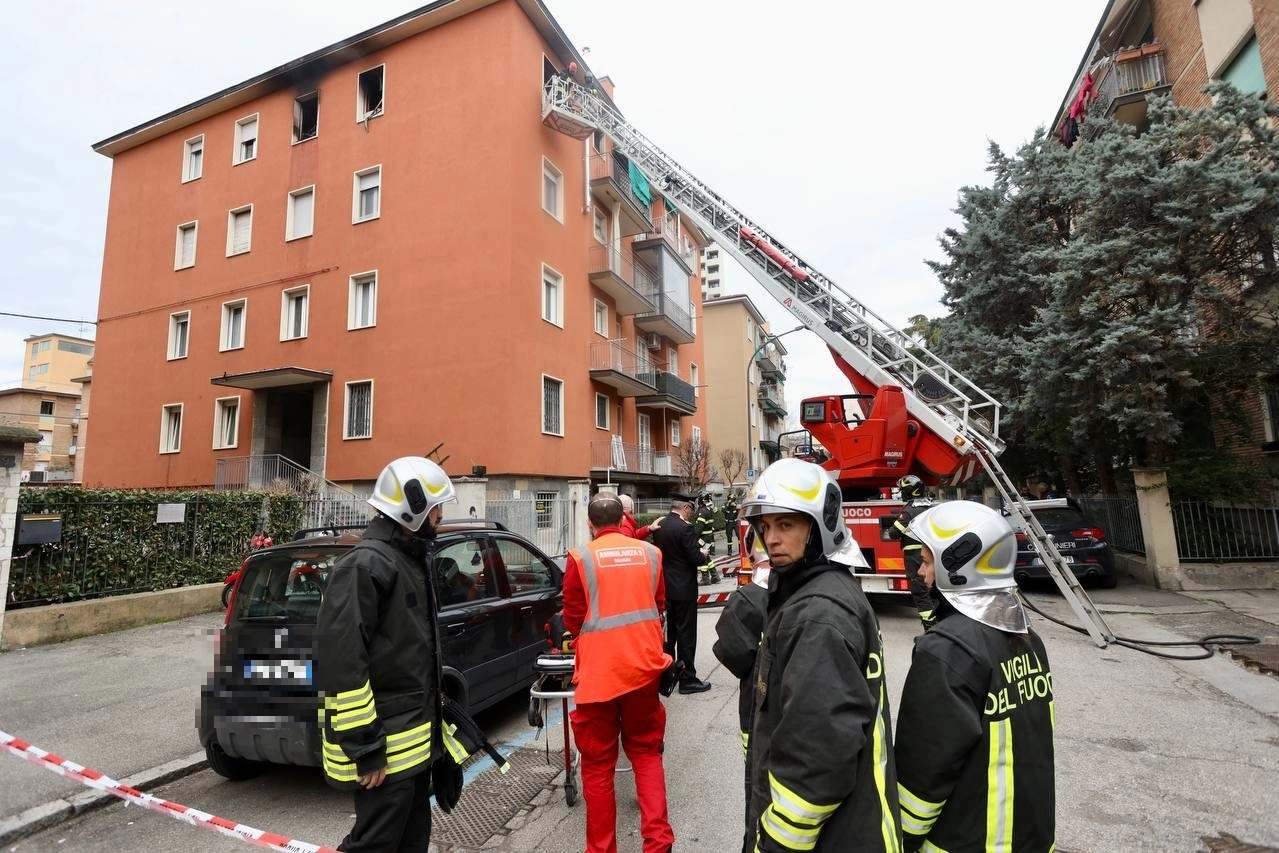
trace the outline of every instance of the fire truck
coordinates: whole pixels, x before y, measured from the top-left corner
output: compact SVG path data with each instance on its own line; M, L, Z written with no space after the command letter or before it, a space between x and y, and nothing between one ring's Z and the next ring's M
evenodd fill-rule
M677 209L740 263L771 296L825 343L855 393L803 400L801 416L802 435L791 443L828 469L844 491L844 513L870 564L858 572L866 591L907 594L900 548L885 536L902 503L875 499L901 477L913 473L930 485L957 485L984 471L1022 526L1060 588L1099 646L1106 646L1114 637L1000 465L997 458L1005 446L999 436L1000 405L996 400L916 340L897 329L810 264L670 157L627 121L606 96L565 74L547 79L542 96L542 122L548 127L582 141L599 133Z

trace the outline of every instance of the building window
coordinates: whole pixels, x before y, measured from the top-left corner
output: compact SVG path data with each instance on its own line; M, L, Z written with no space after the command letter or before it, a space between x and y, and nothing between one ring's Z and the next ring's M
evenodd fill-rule
M561 327L563 326L563 277L548 266L542 265L542 319Z
M42 400L40 403L40 416L52 416L54 413L54 401L46 400Z
M258 127L258 113L238 120L235 129L235 143L233 151L233 166L255 159L257 155Z
M222 307L222 315L220 345L220 351L225 351L243 348L244 343L247 303L244 299L236 301L224 303Z
M227 238L227 249L226 253L228 257L248 252L251 247L252 223L252 204L243 207L231 210L228 215Z
M596 428L604 430L610 429L609 418L610 411L608 395L597 393L595 395L595 424Z
M170 315L167 357L170 360L186 358L188 354L190 318L190 311L174 313Z
M183 403L169 404L162 407L162 416L160 442L160 453L175 453L181 450L181 435L183 415Z
M349 289L348 330L371 327L376 325L377 271L351 276Z
M668 356L667 371L677 377L679 376L679 370L678 351L674 348L668 348Z
M313 232L314 202L314 185L289 193L286 217L286 241L306 237L312 236Z
M598 204L593 207L594 235L596 240L601 243L607 244L609 241L608 219L606 214Z
M307 334L309 306L309 285L298 287L282 291L280 341L305 338Z
M193 267L195 263L196 253L198 222L190 222L178 226L175 253L175 270Z
M546 434L563 436L563 402L562 397L563 381L544 375L542 379L542 432Z
M186 182L202 178L202 168L204 141L204 136L200 135L185 141L184 150L182 181Z
M83 355L92 355L94 351L92 344L77 343L73 341L59 340L57 347L58 351L66 352L70 352Z
M53 443L51 430L40 430L40 438L37 444L37 452L41 455L51 455Z
M39 376L47 374L49 369L49 363L42 363L44 364L34 365L29 368L28 375L28 381L34 381Z
M595 130L592 135L592 146L595 151L600 153L604 153L605 147L604 139L606 135L600 130Z
M608 330L608 309L607 305L599 300L594 300L594 330L596 334L607 338Z
M540 530L550 529L554 526L555 508L560 496L555 492L535 492L536 527Z
M215 400L214 449L230 449L238 447L239 403L239 397L228 397Z
M563 181L563 174L547 159L543 157L542 182L542 203L543 209L559 221L563 221L562 189Z
M702 439L701 436L701 428L697 426L693 426L691 429L691 439L693 447L700 447Z
M318 136L318 109L319 97L318 92L312 92L298 97L294 100L293 119L293 140L295 144Z
M354 176L353 224L380 217L380 165L356 172Z
M681 435L681 430L680 421L677 419L671 422L670 435L670 442L672 447L677 447L680 445Z
M373 380L345 383L344 439L355 439L370 438L372 433Z
M1266 442L1271 443L1279 443L1279 376L1274 376L1262 384L1262 413L1264 424Z
M382 114L384 107L384 98L385 66L379 66L360 73L358 80L356 121L363 121Z
M689 381L693 388L695 398L696 397L700 396L699 379L699 372L697 364L690 364Z

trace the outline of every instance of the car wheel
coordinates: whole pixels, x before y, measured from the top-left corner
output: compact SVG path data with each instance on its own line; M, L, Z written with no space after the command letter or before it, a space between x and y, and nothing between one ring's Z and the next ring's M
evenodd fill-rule
M261 774L266 769L263 763L230 756L224 751L218 742L215 735L211 735L205 743L205 752L210 768L219 775L227 779L235 781L241 781L249 779Z
M231 597L235 584L233 583L228 583L224 585L221 597L222 605L224 609L229 605Z
M1098 586L1103 589L1115 589L1118 584L1118 578L1115 572L1103 573L1098 579Z

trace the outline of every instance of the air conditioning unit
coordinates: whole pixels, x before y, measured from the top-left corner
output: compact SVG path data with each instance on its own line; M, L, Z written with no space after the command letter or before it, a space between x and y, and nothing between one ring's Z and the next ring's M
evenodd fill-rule
M643 344L650 350L660 350L662 347L662 343L661 336L656 333L646 333L643 337Z

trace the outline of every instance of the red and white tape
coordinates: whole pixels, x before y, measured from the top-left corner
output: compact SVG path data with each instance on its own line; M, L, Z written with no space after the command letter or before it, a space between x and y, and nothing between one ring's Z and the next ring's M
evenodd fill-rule
M0 745L12 754L66 777L79 781L86 786L107 792L126 801L169 816L182 822L212 830L257 846L288 853L337 853L332 849L281 836L231 821L136 790L98 772L62 758L0 731Z
M696 602L698 606L712 606L725 604L732 592L723 592L698 595Z

